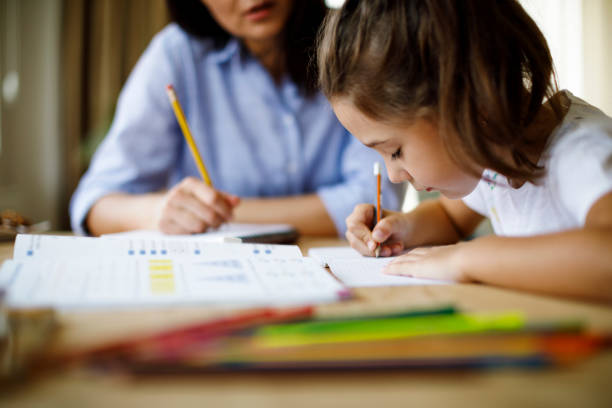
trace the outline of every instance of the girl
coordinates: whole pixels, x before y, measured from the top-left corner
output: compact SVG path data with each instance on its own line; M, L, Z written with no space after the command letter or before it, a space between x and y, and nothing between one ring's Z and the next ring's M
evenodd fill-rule
M342 9L330 16L320 36L318 60L320 83L340 121L356 138L382 155L392 182L408 181L420 190L438 190L442 196L438 201L427 201L408 214L387 211L372 231L373 206L359 204L347 219L347 239L361 254L372 255L379 244L382 256L397 255L406 248L418 247L397 258L385 271L391 274L466 282L475 281L546 293L612 300L612 119L567 91L555 92L552 61L546 41L533 21L516 1L396 0L348 0ZM485 215L491 219L496 235L455 244L472 233Z
M344 234L344 221L356 204L371 197L371 165L376 155L355 141L338 122L324 96L316 91L316 79L307 68L316 35L326 10L321 0L300 1L284 0L169 0L168 5L174 22L156 36L132 72L120 96L113 124L73 197L71 205L72 226L75 231L95 235L133 229L158 229L167 233L198 233L230 219L240 222L292 223L302 234ZM197 168L182 135L165 92L167 83L174 85L201 154L217 190L210 188L199 178ZM385 198L391 206L398 207L399 189L388 186Z

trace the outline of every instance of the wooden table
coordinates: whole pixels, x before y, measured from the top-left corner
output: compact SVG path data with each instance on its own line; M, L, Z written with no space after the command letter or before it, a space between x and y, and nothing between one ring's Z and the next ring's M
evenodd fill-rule
M395 370L293 373L235 373L129 379L122 376L72 369L29 380L4 392L0 400L0 406L88 407L155 406L175 407L190 406L218 407L227 406L269 407L368 406L434 406L545 407L612 407L612 352L608 351L574 366L540 370L504 369L489 371L455 371L427 372ZM478 285L460 285L447 286L366 288L356 290L354 300L318 307L320 315L336 315L368 309L384 310L451 303L466 311L488 311L521 310L532 320L555 318L575 318L584 320L592 329L612 331L612 308L607 306L554 298ZM231 312L206 308L179 308L160 310L82 313L64 313L59 316L63 328L54 346L56 350L75 349L138 333L145 333ZM298 243L304 252L312 246L346 245L341 240L309 238ZM0 260L11 256L12 244L2 243L0 247Z

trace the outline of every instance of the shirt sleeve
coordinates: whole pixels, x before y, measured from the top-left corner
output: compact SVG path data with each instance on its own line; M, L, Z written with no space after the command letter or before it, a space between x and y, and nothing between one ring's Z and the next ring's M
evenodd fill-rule
M181 135L166 94L166 85L173 84L179 94L183 91L180 76L176 74L174 65L180 59L172 54L181 47L181 36L177 27L171 25L157 35L137 63L120 94L111 128L96 152L86 173L81 180L71 200L70 208L71 224L74 231L80 234L87 233L84 222L92 205L102 197L112 192L141 193L156 191L166 186L169 170L177 160L181 146Z
M464 204L474 211L486 217L489 216L486 203L482 191L484 181L480 180L477 185L475 189L469 194L461 199L463 200Z
M579 225L584 225L588 213L595 202L604 195L612 191L612 126L603 126L599 124L594 124L587 126L583 126L573 135L553 150L549 167L550 175L553 186L561 203L576 220Z
M339 236L344 236L346 229L345 219L350 215L357 204L364 203L376 204L376 180L373 174L373 163L382 159L375 151L364 146L360 142L347 132L346 136L347 140L346 146L341 156L340 162L342 178L342 182L334 185L320 187L317 191L336 227ZM384 167L382 165L381 183L382 193L381 204L384 208L392 210L399 210L404 189L403 184L394 184L390 182Z

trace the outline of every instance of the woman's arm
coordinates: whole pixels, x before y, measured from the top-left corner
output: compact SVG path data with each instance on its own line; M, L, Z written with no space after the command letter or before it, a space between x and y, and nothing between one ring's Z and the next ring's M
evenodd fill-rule
M513 288L557 295L570 296L612 301L612 193L608 193L591 207L584 228L558 233L521 238L489 236L456 245L432 248L420 248L400 258L388 269L389 273L413 276L464 281L476 281Z
M88 231L93 235L99 235L137 229L158 229L167 233L184 234L204 232L208 227L215 227L229 220L247 223L285 223L293 225L303 235L336 235L336 229L321 200L316 194L287 197L243 200L239 203L237 197L228 195L209 188L200 181L193 179L187 179L168 192L134 195L119 193L114 193L103 197L94 204L87 216Z
M337 235L336 228L332 220L319 196L315 194L293 196L270 198L244 199L234 210L234 221L246 223L284 223L292 225L303 235Z

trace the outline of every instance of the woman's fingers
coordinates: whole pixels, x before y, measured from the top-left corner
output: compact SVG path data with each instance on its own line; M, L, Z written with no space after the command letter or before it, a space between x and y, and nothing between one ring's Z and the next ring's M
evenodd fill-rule
M176 202L177 207L182 210L193 214L197 219L202 221L206 224L204 229L207 227L217 227L227 220L212 208L199 200L194 196L188 193L185 193L181 200Z
M213 210L220 217L225 221L231 219L233 210L233 206L227 198L225 194L207 185L199 180L192 178L187 178L182 183L185 189L198 199L201 202Z
M206 225L195 217L190 215L190 213L177 207L169 206L163 210L163 212L160 220L158 224L161 231L168 234L189 234L197 232L200 232L206 228Z
M158 224L160 229L166 233L178 234L185 233L198 233L206 231L210 227L217 227L232 218L234 207L239 204L240 200L237 196L218 191L199 180L191 177L185 179L166 193L165 198L161 206Z

